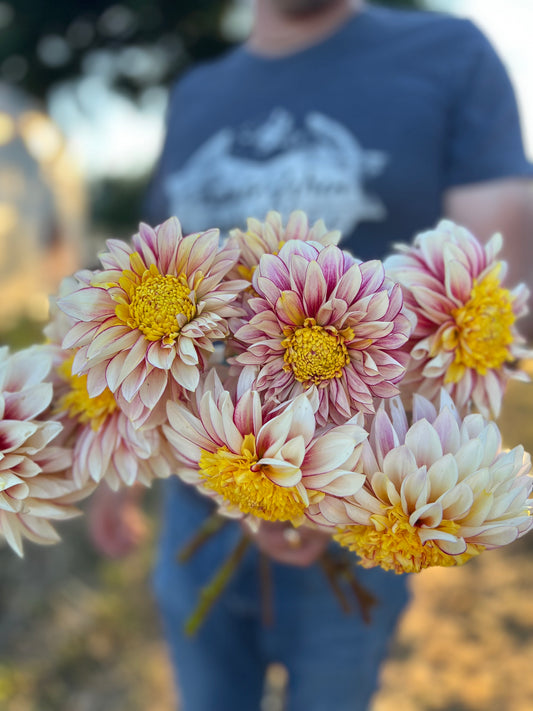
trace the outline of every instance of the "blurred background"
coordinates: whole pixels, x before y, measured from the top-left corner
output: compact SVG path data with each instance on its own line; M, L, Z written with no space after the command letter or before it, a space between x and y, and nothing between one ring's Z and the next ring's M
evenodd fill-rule
M48 295L55 291L61 278L82 264L91 265L107 237L126 238L137 229L144 192L161 146L169 87L191 62L214 56L246 37L251 22L250 0L53 0L0 0L0 343L19 348L38 341L47 316ZM148 503L151 529L148 542L137 553L120 563L101 559L88 543L83 518L60 526L63 543L50 549L28 545L22 562L7 548L0 551L0 708L10 711L165 711L174 708L171 674L149 590L158 493L155 486ZM414 600L400 628L373 711L530 711L533 694L533 544L526 538L503 551L484 555L458 570L427 570L413 581ZM528 156L533 159L533 84L529 79L533 58L531 0L389 0L386 4L447 11L472 18L492 40L508 68L518 96ZM521 443L533 451L531 386L520 384L511 387L500 423L509 447ZM264 711L275 710L284 673L273 668Z

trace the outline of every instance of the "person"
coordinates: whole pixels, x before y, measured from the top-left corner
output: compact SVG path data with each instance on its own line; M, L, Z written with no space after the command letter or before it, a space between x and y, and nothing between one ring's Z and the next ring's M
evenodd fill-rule
M171 94L166 140L148 197L148 221L154 224L177 214L186 232L242 227L249 215L262 219L269 209L287 216L293 209L303 209L312 221L322 218L329 229L342 230L342 245L360 259L384 258L395 241L407 241L445 216L471 229L481 239L500 229L505 236L513 280L525 279L533 255L531 181L533 170L524 153L515 96L506 72L490 43L470 21L432 12L396 10L343 0L255 0L253 29L247 42L221 58L192 68L177 84ZM407 578L377 569L357 571L361 582L377 599L370 624L342 611L316 561L327 545L323 536L305 531L295 545L288 545L283 525L263 524L234 578L194 638L186 638L181 629L200 591L240 535L239 524L231 523L201 548L187 565L176 564L176 554L210 513L210 503L174 477L167 481L154 587L175 668L183 711L252 711L260 707L265 668L272 660L285 664L289 675L287 707L291 711L362 711L368 708L388 646L408 599ZM105 524L104 502L93 526L102 546L117 554L128 550L137 537L120 518L120 507L109 505L115 525ZM260 550L272 559L273 625L262 625L259 580Z

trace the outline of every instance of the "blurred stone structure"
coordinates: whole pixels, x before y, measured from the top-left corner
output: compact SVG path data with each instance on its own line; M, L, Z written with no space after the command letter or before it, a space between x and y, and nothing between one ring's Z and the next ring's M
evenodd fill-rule
M84 185L79 172L68 154L64 140L58 128L33 100L19 90L0 82L0 334L14 327L19 320L44 321L48 313L48 296L55 292L62 277L75 271L84 261L84 251L86 219L86 198Z

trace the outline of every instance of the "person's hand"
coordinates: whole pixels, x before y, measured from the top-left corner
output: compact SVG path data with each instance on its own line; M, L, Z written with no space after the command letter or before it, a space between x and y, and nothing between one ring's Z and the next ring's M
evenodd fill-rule
M262 521L257 532L252 534L252 538L260 550L274 560L286 564L302 567L306 567L314 563L324 552L330 539L327 534L304 526L293 528L290 523L274 522L266 522Z
M123 557L133 551L146 536L148 529L146 519L140 508L140 492L137 487L121 489L115 492L110 489L106 484L101 484L90 499L88 511L88 526L90 539L98 550L108 556L115 558Z

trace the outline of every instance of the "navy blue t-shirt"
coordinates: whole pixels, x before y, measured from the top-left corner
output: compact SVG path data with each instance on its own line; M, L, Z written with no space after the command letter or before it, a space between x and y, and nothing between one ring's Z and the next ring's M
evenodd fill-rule
M393 242L410 240L416 232L432 227L442 215L442 195L448 187L511 176L532 175L533 171L524 154L515 96L505 69L486 38L470 21L430 12L413 12L367 7L321 43L283 58L265 58L240 47L218 60L195 67L178 83L171 95L166 142L150 193L149 212L153 222L176 214L187 233L219 226L223 231L244 226L247 216L263 219L267 211L275 208L286 217L294 209L304 209L313 221L322 217L329 229L340 229L344 235L342 243L361 259L384 257Z

